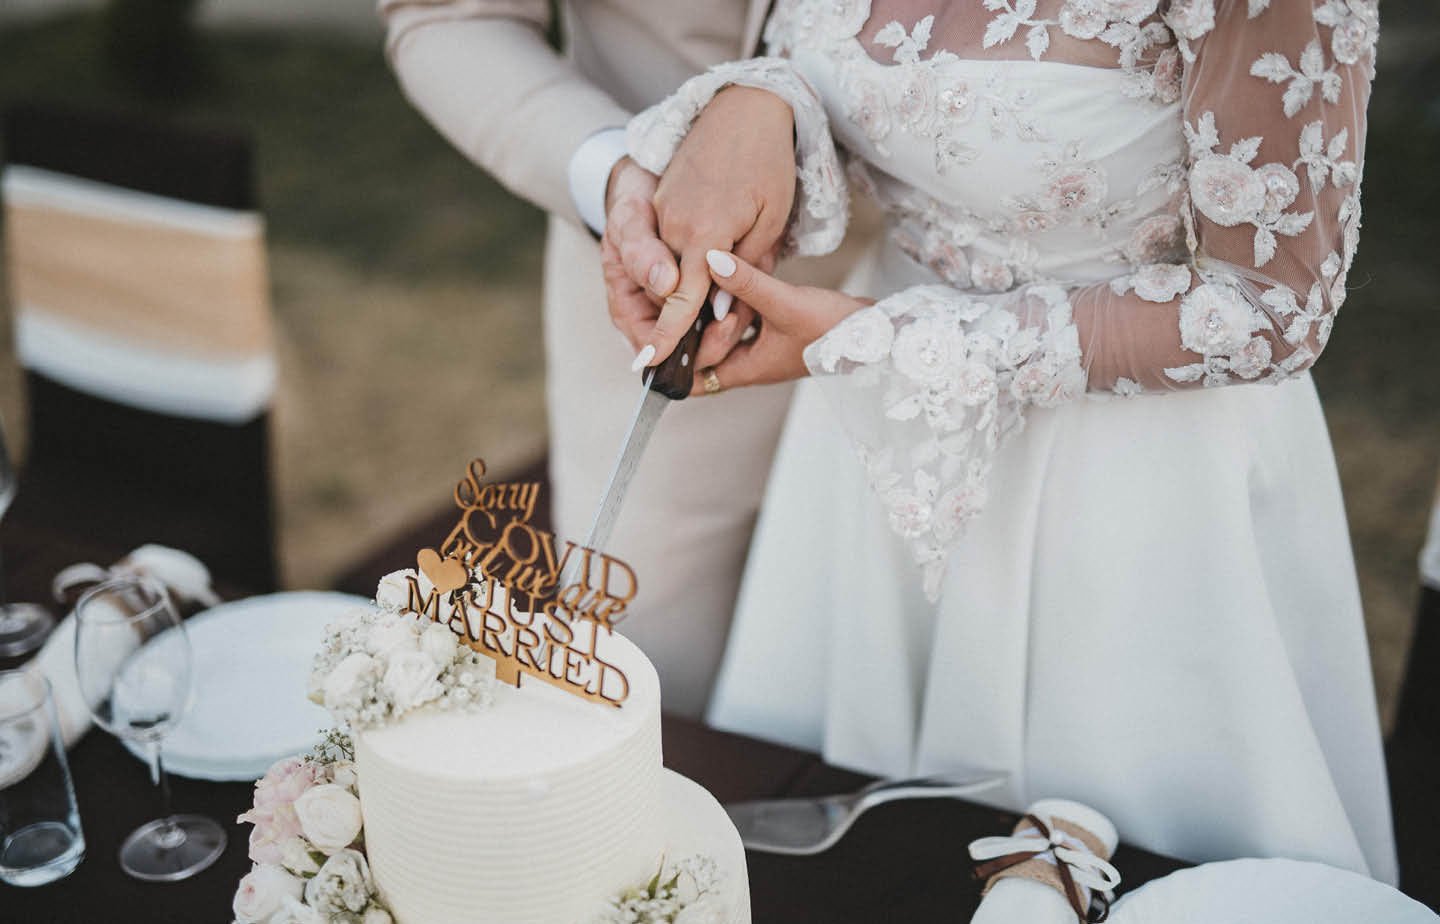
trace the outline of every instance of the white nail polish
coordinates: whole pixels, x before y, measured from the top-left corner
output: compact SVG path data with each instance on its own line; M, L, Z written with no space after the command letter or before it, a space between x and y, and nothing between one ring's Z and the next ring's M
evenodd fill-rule
M727 291L721 290L716 292L712 300L714 312L714 317L716 321L721 321L728 315L733 302L733 295Z
M733 275L737 268L737 263L731 255L723 251L712 249L707 252L706 259L709 266L717 275L727 278Z
M648 366L655 356L656 350L653 344L647 344L636 356L631 367L631 372L639 372Z

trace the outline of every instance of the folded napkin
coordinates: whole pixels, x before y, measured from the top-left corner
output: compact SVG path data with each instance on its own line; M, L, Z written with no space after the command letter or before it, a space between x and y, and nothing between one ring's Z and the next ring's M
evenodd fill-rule
M71 604L74 591L82 586L124 576L147 575L162 582L175 598L177 604L212 606L221 602L212 588L210 574L206 566L188 552L148 543L136 549L107 569L88 562L72 565L57 574L51 587L57 601ZM74 661L75 618L72 610L58 625L39 652L25 667L43 673L50 682L65 745L68 750L89 728L92 718L76 677Z
M970 856L977 861L976 874L988 880L985 894L971 924L1054 924L1103 920L1121 876L1108 861L1119 841L1113 824L1096 810L1069 800L1045 799L1031 805L1011 836L984 838L970 843Z

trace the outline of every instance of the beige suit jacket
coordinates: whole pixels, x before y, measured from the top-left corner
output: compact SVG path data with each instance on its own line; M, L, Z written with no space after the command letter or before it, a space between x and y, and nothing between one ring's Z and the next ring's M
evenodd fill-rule
M563 3L564 56L549 47L544 36L551 25L551 4L545 0L378 0L388 28L387 53L409 99L453 144L514 192L557 216L580 222L569 194L568 167L571 155L583 140L602 128L623 126L633 113L663 98L689 77L713 65L754 51L769 5L768 0L726 0L679 2L652 0L585 0Z

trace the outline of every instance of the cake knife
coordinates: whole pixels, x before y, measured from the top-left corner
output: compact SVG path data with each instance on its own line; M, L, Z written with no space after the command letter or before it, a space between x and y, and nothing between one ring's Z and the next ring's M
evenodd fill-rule
M689 396L693 385L695 362L703 332L713 317L711 298L707 297L695 321L672 353L664 361L642 373L641 395L605 490L598 505L583 547L599 550L607 543L624 501L628 488L658 422L670 405ZM570 582L568 574L559 586L567 586Z
M736 827L746 848L755 851L794 855L812 855L828 849L838 841L861 813L886 802L919 798L960 798L998 786L1008 779L1008 773L965 766L937 776L877 781L853 793L812 798L792 798L730 803L723 806Z

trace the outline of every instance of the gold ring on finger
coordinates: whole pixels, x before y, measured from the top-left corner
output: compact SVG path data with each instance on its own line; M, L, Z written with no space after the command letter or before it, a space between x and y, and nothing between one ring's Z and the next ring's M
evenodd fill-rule
M701 371L704 393L708 395L713 395L719 393L724 389L713 367L709 367Z

